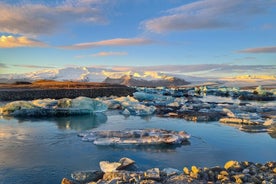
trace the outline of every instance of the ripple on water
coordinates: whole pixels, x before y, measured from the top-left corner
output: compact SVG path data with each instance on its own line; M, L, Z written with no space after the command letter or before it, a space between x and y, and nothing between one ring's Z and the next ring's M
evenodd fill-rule
M90 117L92 116L37 119L0 119L0 181L5 181L5 183L37 183L41 181L47 181L47 183L59 183L63 177L70 177L70 173L77 170L99 169L98 163L103 160L115 161L123 157L128 157L134 159L139 165L141 169L147 169L151 167L173 167L181 170L185 166L197 165L198 166L209 166L222 165L228 160L247 160L257 162L265 162L271 160L276 160L276 139L271 138L267 133L251 134L242 132L235 128L217 122L201 123L195 123L180 119L176 119L152 117L143 118L134 116L126 117L113 112L107 112L108 116ZM88 129L101 130L113 130L138 129L141 128L158 128L178 131L183 130L191 134L190 144L179 147L162 147L158 146L150 147L112 147L96 146L89 142L82 142L77 135L80 131L84 131Z

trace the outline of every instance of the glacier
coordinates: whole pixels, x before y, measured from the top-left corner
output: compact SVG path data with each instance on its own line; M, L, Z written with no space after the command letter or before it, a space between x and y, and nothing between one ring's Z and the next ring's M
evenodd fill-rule
M78 97L74 99L63 98L58 100L52 99L41 99L30 101L16 101L8 103L0 108L0 115L7 116L49 116L74 115L91 114L99 112L103 112L107 110L107 105L100 101L86 97Z

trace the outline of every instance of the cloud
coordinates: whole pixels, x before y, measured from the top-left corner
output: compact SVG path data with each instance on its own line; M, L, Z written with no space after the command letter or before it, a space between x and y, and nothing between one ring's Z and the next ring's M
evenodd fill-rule
M181 31L201 29L213 29L231 27L238 26L244 23L253 16L267 12L268 9L274 6L273 1L252 0L248 1L240 0L233 0L229 1L219 0L202 0L191 3L166 11L166 15L148 20L142 22L142 26L147 30L151 32L160 33L172 31Z
M104 40L96 42L94 42L80 43L68 46L63 46L59 48L70 49L86 49L98 47L105 46L129 46L142 45L146 45L154 43L154 41L149 39L141 38L114 38L116 39Z
M276 53L276 46L272 46L268 47L264 47L254 48L249 48L237 51L237 52L242 53L253 53L257 54L262 53Z
M4 36L4 35L0 37L0 48L7 48L24 47L45 47L48 45L44 43L33 39L29 39L29 38L23 36L19 37L9 36Z
M9 4L4 2L0 2L1 11L0 22L0 32L12 34L29 35L41 35L50 34L56 31L64 25L76 22L84 22L101 23L106 21L102 15L100 6L106 1L92 0L85 0L81 1L77 0L67 0L62 3L56 4L50 1L48 2L53 4L40 4L36 3L32 4L28 4L23 2L15 4Z
M19 64L14 64L16 65L12 65L10 66L17 67L26 68L41 69L52 69L57 67L48 66L34 65L25 65L21 64L23 65Z
M100 52L92 55L92 56L98 57L113 56L121 56L128 55L128 53L126 52Z
M8 66L6 64L2 63L0 63L0 69L3 68L8 68Z
M86 55L79 55L75 56L75 58L80 59L88 57L98 57L113 56L124 56L129 54L126 52L116 52L110 51L106 52L108 51L102 51L104 52L99 52L94 54Z

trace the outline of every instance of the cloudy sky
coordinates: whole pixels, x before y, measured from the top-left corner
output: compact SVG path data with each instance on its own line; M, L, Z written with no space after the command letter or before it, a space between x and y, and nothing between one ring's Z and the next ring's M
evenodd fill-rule
M270 0L185 0L55 0L51 1L45 0L0 0L0 73L23 73L43 69L60 68L70 66L99 66L103 65L116 66L144 66L167 65L212 64L247 65L276 65L276 0Z

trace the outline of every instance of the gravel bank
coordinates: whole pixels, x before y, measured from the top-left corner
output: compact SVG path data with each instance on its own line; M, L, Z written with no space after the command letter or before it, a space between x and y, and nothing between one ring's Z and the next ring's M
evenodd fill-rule
M217 166L209 168L206 167L202 168L194 166L190 168L184 167L182 171L172 168L166 168L162 169L156 168L152 168L145 171L139 171L135 165L135 161L128 158L122 158L117 162L101 161L99 164L102 171L91 170L93 171L78 171L71 174L72 180L65 178L60 182L63 184L83 184L81 183L98 184L123 183L158 184L156 183L173 184L191 183L195 184L202 183L202 184L209 183L237 183L272 184L276 184L276 162L269 162L262 164L244 161L240 162L231 160L225 163L224 167ZM136 167L136 171L132 169Z

